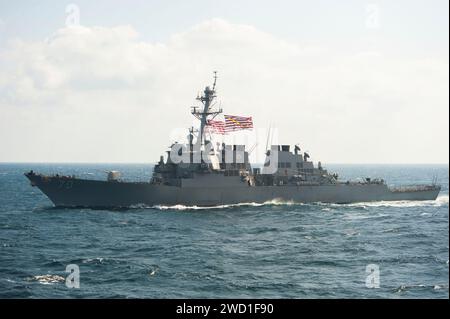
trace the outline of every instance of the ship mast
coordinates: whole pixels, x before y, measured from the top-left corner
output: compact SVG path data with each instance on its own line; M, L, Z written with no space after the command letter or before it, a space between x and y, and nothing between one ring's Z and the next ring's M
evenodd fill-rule
M222 113L222 109L214 110L212 109L213 103L214 98L216 98L216 93L215 89L217 80L217 71L214 71L214 81L212 89L208 86L206 87L202 96L197 96L197 100L203 104L203 109L201 110L202 107L193 107L191 112L196 118L200 120L200 127L197 142L198 145L205 145L205 130L208 120L214 119L218 114Z

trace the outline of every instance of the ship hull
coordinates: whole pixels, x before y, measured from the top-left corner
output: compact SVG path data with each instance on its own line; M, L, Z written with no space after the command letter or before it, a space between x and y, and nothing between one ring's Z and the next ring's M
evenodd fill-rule
M262 203L275 200L303 203L319 202L330 203L348 203L378 201L426 200L433 200L437 198L440 188L436 187L406 191L393 191L384 184L367 183L320 185L301 185L265 186L249 186L243 183L236 187L222 186L177 186L157 185L149 183L129 182L114 182L61 177L50 177L34 175L27 175L33 186L38 187L57 207L86 207L95 208L118 207L130 207L138 205L155 206L159 205L168 206L176 205L197 206L213 206L244 203Z

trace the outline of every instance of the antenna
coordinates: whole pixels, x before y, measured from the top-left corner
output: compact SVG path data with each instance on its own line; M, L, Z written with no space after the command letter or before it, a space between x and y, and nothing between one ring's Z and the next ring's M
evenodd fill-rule
M214 73L214 81L212 90L214 91L216 86L217 78L217 71L212 72Z
M249 155L254 151L258 144L258 142L256 142L250 149L248 152Z
M435 174L434 173L432 180L432 185L435 186L437 185L438 180L438 176Z
M272 129L271 133L270 142L271 147L272 147L273 141L273 135L274 133Z
M266 145L265 150L267 153L268 149L269 139L271 127L271 123L269 123L268 136L267 134Z

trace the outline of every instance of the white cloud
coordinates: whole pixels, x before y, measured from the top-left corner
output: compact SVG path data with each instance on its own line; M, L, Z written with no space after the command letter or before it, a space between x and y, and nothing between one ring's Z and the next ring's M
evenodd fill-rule
M305 148L310 150L314 159L330 162L448 162L448 58L421 58L407 52L400 58L386 52L345 52L319 47L306 47L274 37L251 26L232 24L220 19L212 19L171 37L166 43L151 43L143 41L132 27L70 27L59 30L45 41L33 42L16 40L0 53L0 140L2 161L135 161L139 162L156 161L169 142L167 137L173 128L190 126L189 107L198 91L211 82L213 69L219 71L219 99L228 114L252 115L257 126L267 127L270 121L279 127L280 141L292 144L301 141Z

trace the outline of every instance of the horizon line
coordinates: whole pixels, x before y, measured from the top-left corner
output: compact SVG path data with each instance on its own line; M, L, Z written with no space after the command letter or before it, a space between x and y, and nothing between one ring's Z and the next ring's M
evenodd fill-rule
M0 164L152 164L157 163L157 161L153 162L132 162L134 161L126 162L96 162L80 161L70 162L60 161L62 162L54 161L47 162L39 161L32 161L28 162L24 161L0 161ZM323 163L322 161L322 165L445 165L449 166L449 163L436 162L422 163L411 163L393 162L378 163L372 162L373 163L356 162L333 162ZM262 163L256 163L249 163L252 164L264 164Z

